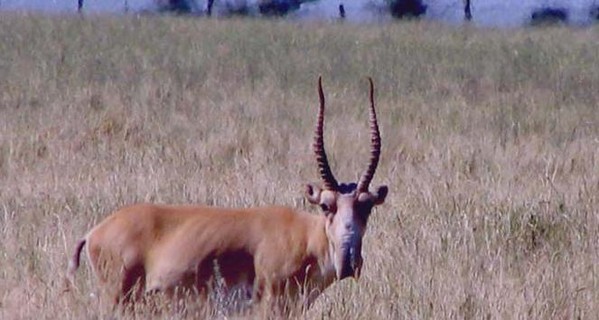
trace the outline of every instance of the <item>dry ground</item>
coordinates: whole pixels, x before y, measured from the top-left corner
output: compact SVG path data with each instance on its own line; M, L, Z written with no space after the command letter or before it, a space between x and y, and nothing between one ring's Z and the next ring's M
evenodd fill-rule
M45 17L5 13L0 18L0 319L105 319L109 309L88 295L96 289L87 267L79 270L76 294L61 294L62 275L76 239L113 210L125 204L143 201L166 203L204 203L225 206L249 206L275 203L307 208L301 193L303 183L318 180L310 146L317 105L316 78L322 73L328 95L326 142L336 175L343 180L357 179L368 156L367 103L367 74L375 79L384 151L374 184L388 184L391 189L387 203L375 211L364 242L365 269L359 283L349 280L333 285L303 317L347 319L595 319L599 312L599 29L476 30L421 23L369 26L323 24L301 25L276 21L227 20L223 21L157 17ZM142 309L137 317L148 318Z

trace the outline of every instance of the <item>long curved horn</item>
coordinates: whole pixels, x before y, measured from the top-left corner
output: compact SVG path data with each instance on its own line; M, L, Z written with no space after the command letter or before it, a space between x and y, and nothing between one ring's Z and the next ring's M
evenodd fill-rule
M371 142L371 153L369 163L367 169L363 174L359 181L357 188L358 192L368 192L369 185L373 178L379 161L381 149L381 139L376 116L374 100L374 87L372 78L368 77L369 82L370 86L370 120Z
M320 107L317 120L317 125L315 131L315 136L313 146L316 157L319 172L324 184L325 189L334 191L338 190L338 183L333 174L330 168L324 147L323 132L325 99L322 87L322 81L319 75L318 84L318 89L320 101Z

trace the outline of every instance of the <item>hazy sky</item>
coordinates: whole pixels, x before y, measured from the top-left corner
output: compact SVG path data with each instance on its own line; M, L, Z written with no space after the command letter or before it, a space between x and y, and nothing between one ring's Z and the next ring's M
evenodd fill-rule
M574 24L584 24L590 22L589 9L594 5L599 5L599 0L472 0L472 9L474 20L477 24L488 26L517 26L527 22L533 10L543 6L549 6L565 8L569 11L570 22ZM381 6L385 0L320 0L314 3L304 6L293 18L298 19L335 19L338 15L338 6L342 2L346 9L348 19L355 21L380 21L380 15L376 9L377 5ZM0 9L9 10L40 10L50 12L76 11L77 0L0 0ZM463 18L462 0L423 0L429 7L425 18L460 23ZM127 1L129 8L133 11L151 8L154 0L84 0L84 9L89 12L122 12ZM255 3L260 0L215 0L216 3L225 1ZM206 0L194 0L199 8L203 8Z

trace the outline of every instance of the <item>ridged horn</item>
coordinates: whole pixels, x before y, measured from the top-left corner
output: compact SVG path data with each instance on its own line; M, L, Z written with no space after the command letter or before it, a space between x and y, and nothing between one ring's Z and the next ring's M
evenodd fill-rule
M381 149L381 141L380 134L377 121L374 100L374 87L372 78L368 77L369 82L370 86L370 118L371 146L370 158L368 166L366 170L363 174L358 183L357 188L358 192L367 192L370 184L374 176L379 161Z
M316 157L319 173L324 183L324 188L328 190L337 191L339 186L330 168L324 146L323 133L325 99L322 87L322 80L319 75L318 82L318 90L320 102L320 105L315 132L313 147Z

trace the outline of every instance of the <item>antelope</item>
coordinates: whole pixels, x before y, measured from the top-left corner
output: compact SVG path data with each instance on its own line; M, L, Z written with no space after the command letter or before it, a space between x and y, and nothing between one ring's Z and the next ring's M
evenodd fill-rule
M160 292L171 295L181 288L198 293L206 293L215 279L215 264L221 279L227 288L242 286L249 288L252 303L267 297L287 297L301 300L307 306L325 289L335 282L350 277L358 280L363 263L362 242L368 219L373 207L384 203L389 187L382 185L371 191L369 187L378 165L381 151L381 141L375 110L373 81L369 77L370 91L369 121L371 141L371 149L368 165L357 183L339 183L333 175L325 151L323 133L325 102L321 77L318 78L318 90L320 102L313 146L322 187L312 183L305 186L305 197L312 204L320 206L322 214L316 215L281 206L256 207L235 209L204 206L178 205L138 204L119 209L93 228L77 242L75 251L69 262L67 278L72 286L82 250L87 243L87 253L92 270L101 285L106 285L110 277L116 277L117 283L109 292L114 299L115 305L131 303L147 293Z

